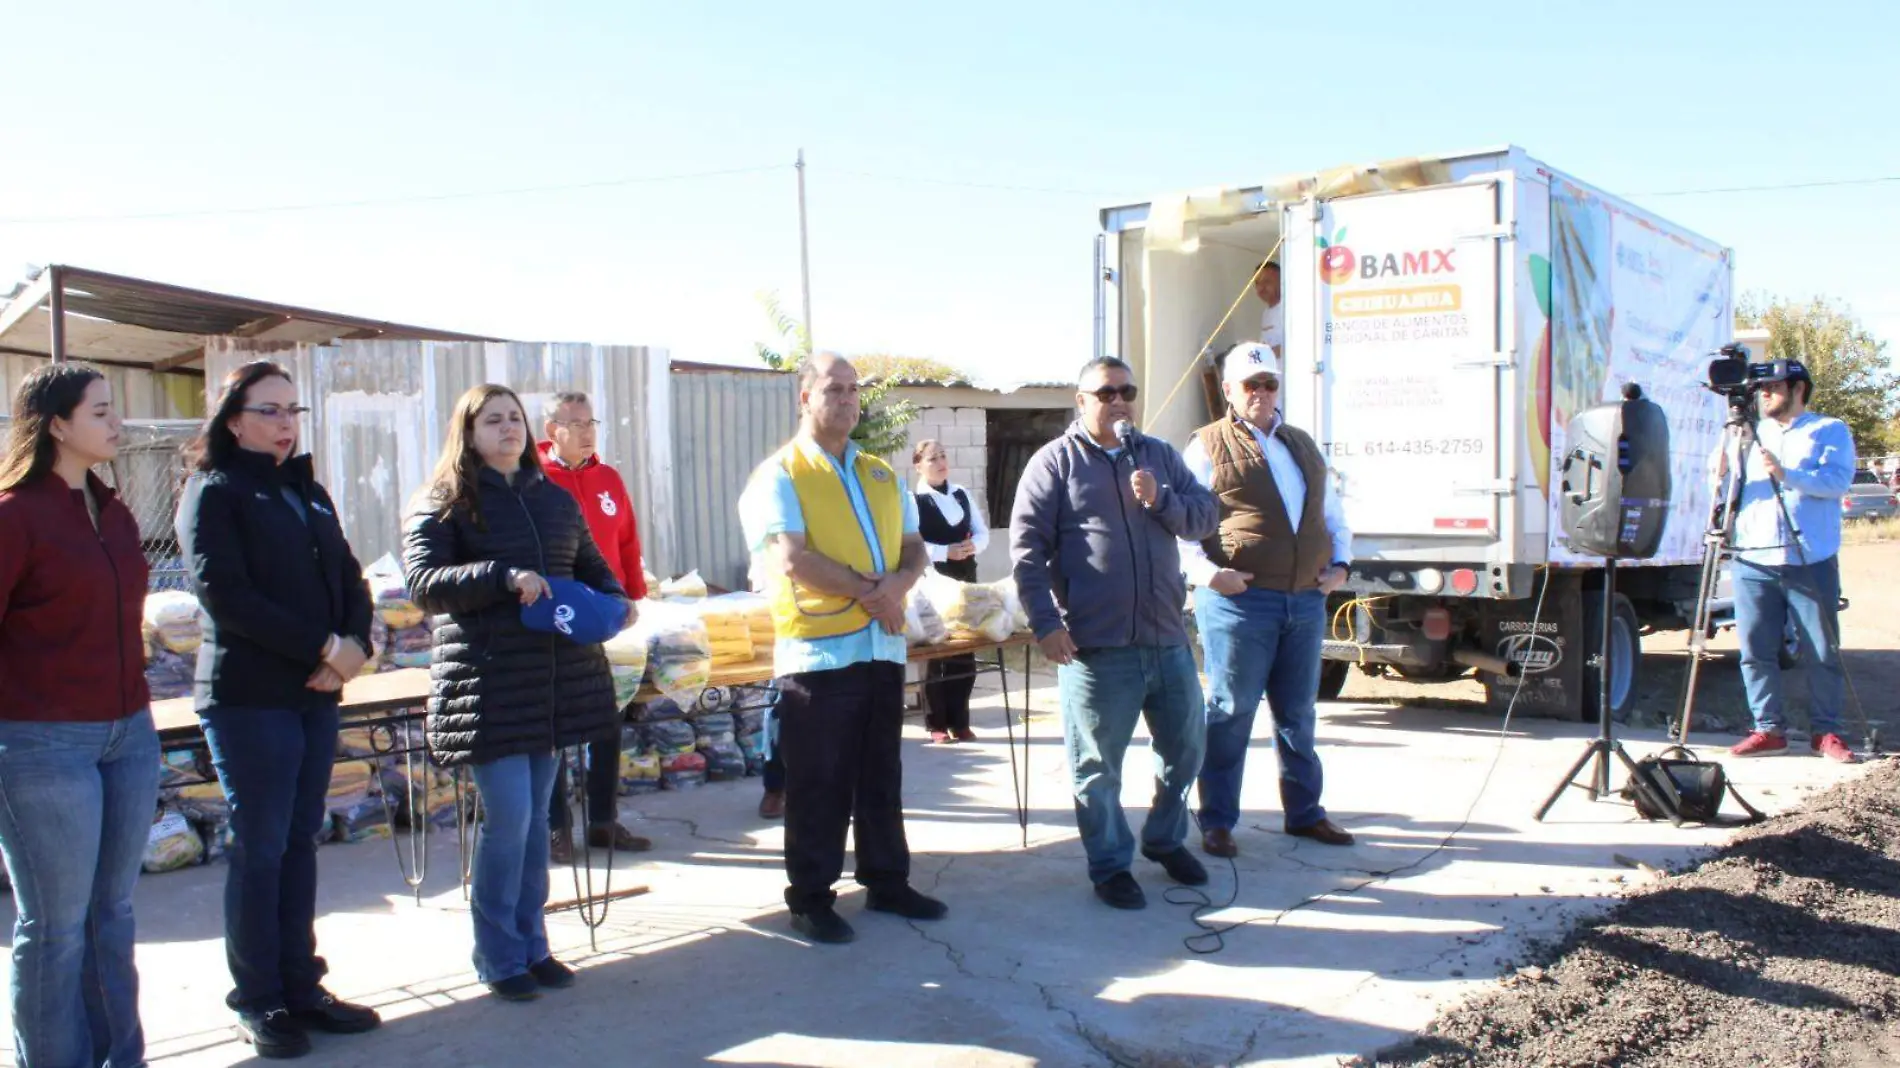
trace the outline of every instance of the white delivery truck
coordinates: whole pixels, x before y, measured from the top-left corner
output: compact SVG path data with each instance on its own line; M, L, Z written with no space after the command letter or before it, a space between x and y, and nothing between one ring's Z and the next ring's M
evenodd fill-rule
M1703 388L1710 353L1732 337L1732 252L1509 147L1440 158L1412 158L1306 174L1259 186L1209 189L1102 211L1097 248L1096 352L1128 360L1145 399L1144 429L1180 445L1211 416L1201 377L1212 357L1236 341L1260 339L1266 305L1251 283L1266 258L1280 269L1285 419L1311 433L1327 455L1355 538L1351 582L1332 602L1322 696L1337 697L1352 667L1444 680L1477 668L1496 702L1520 685L1494 670L1512 664L1524 675L1519 707L1561 717L1594 715L1602 560L1570 552L1560 521L1560 476L1569 417L1636 384L1670 416L1674 501L1661 550L1652 558L1619 561L1612 625L1612 710L1628 713L1640 673L1638 637L1646 628L1685 628L1693 614L1710 505L1705 465L1723 428L1724 402Z

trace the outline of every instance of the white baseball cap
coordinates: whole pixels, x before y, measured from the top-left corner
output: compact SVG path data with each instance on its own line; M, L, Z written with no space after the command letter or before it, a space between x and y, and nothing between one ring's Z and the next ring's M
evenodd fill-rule
M1269 346L1254 342L1247 342L1235 346L1224 357L1222 380L1224 385L1238 384L1261 374L1281 375L1281 361Z

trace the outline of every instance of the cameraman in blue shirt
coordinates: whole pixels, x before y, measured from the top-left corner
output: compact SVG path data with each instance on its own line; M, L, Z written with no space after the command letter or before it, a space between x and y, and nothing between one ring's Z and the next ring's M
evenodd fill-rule
M1816 754L1843 764L1858 760L1840 734L1845 685L1839 646L1841 499L1850 487L1857 462L1851 433L1842 421L1807 410L1814 384L1804 364L1792 359L1762 365L1753 382L1760 419L1729 437L1714 461L1718 498L1726 501L1732 464L1741 463L1739 499L1733 519L1731 576L1743 679L1756 729L1729 751L1737 757L1776 755L1787 750L1779 657L1790 616L1808 662L1810 745Z

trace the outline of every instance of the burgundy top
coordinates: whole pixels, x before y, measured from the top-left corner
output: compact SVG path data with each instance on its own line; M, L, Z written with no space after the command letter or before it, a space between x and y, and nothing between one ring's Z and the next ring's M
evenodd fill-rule
M98 529L93 526L83 492L71 489L58 475L49 474L0 494L0 721L95 722L124 718L149 706L141 617L149 572L135 518L112 489L90 473L88 478L99 507Z

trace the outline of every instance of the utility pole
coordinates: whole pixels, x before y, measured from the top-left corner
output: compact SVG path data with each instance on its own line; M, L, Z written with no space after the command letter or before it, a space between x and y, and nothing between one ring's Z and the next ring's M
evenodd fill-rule
M803 321L809 346L812 338L811 295L809 276L809 251L806 198L805 163L803 149L799 148L795 167L797 175L802 307Z

